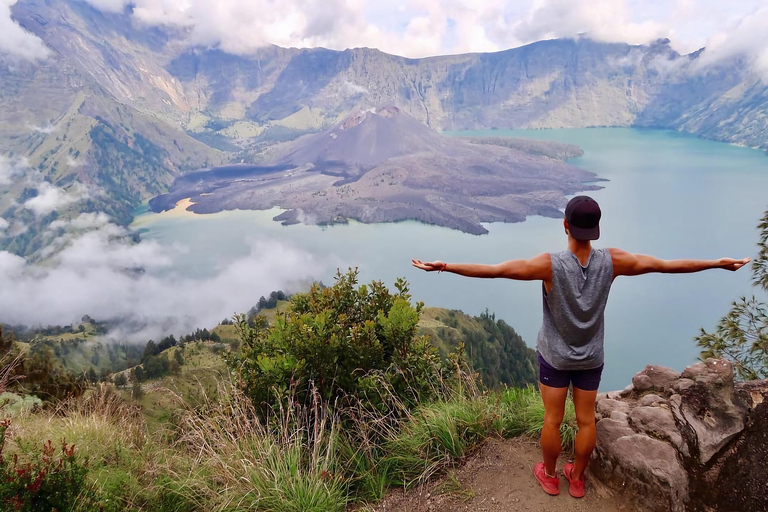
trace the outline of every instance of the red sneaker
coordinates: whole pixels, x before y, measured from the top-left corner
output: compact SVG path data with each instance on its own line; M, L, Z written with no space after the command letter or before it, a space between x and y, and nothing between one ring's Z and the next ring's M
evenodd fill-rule
M569 493L572 497L577 498L581 498L585 496L584 481L582 476L581 480L572 479L572 475L574 464L569 462L564 465L563 471L564 475L569 482Z
M544 463L539 461L534 468L534 475L544 491L545 492L550 495L559 495L559 479L557 476L551 477L547 476Z

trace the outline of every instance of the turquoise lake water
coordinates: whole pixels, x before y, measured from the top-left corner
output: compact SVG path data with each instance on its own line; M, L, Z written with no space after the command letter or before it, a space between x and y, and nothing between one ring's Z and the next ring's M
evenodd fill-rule
M433 305L478 314L487 308L514 327L531 346L541 323L541 284L495 280L474 280L448 274L424 273L410 266L411 258L457 262L493 263L567 248L561 220L530 216L523 224L487 224L488 235L476 236L414 222L371 225L356 223L327 227L301 225L285 227L271 220L277 211L226 211L214 215L172 216L145 213L137 217L143 239L184 246L193 250L179 256L175 270L190 276L205 276L250 252L253 241L277 242L314 254L318 265L318 278L329 284L337 267L359 266L362 280L382 279L391 286L398 276L409 280L414 299ZM757 222L768 206L768 158L763 152L710 141L671 131L610 128L596 129L462 132L474 136L513 136L574 143L584 149L584 156L571 161L605 178L604 189L590 193L600 204L603 212L602 235L595 247L615 247L665 258L753 257L756 253ZM663 364L679 370L696 361L699 352L693 339L701 327L711 330L727 311L732 300L757 291L750 286L749 268L736 273L714 270L692 275L649 275L615 281L606 312L606 364L601 390L622 389L646 364ZM255 288L255 299L271 290L258 290L258 283L243 283ZM243 304L244 311L253 304Z

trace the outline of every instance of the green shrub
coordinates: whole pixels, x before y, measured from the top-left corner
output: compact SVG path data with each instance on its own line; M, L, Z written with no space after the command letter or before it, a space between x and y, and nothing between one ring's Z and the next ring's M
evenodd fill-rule
M43 402L35 396L29 395L22 396L9 392L0 393L0 409L5 416L12 417L37 410L43 406Z
M237 373L241 388L264 412L286 406L290 402L307 405L311 387L318 393L324 402L332 403L339 399L355 401L363 396L368 403L375 397L378 377L383 377L395 395L412 404L434 397L442 366L437 352L426 337L417 336L416 331L422 304L412 307L407 284L402 278L396 282L397 293L392 293L379 281L357 287L357 270L351 270L346 274L338 274L334 286L325 288L316 283L308 293L293 296L289 311L277 317L273 325L268 327L259 322L248 322L244 316L238 317L237 328L242 342L240 354L227 358L230 365Z
M128 379L124 373L120 373L115 376L113 380L114 384L119 388L125 387L128 383Z
M43 444L41 452L33 454L27 464L21 463L17 453L9 460L3 453L6 432L11 421L5 420L0 423L0 501L4 506L4 510L14 510L24 512L35 512L87 510L89 503L93 503L93 494L89 489L86 482L87 468L76 459L75 446L62 441L60 452L57 456L57 449L50 440Z

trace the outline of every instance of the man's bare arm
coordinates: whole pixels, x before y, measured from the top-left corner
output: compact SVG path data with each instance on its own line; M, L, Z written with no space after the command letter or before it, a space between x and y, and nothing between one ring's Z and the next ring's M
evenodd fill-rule
M737 270L750 262L750 258L739 259L723 258L715 260L696 260L692 259L664 260L650 256L629 253L619 249L611 248L609 250L613 261L614 277L623 276L632 276L650 273L692 273L710 269L720 268L733 271Z
M526 260L512 260L494 265L445 263L441 261L429 262L423 262L419 260L412 260L413 266L426 271L445 271L468 277L483 278L504 278L518 280L538 280L551 281L551 261L549 253L545 253Z

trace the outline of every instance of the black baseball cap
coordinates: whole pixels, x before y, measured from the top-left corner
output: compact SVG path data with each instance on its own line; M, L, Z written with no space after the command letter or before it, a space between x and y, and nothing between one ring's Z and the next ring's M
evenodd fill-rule
M567 205L565 211L565 217L568 223L570 234L577 240L596 240L600 237L599 223L601 216L601 211L597 202L589 196L578 196L571 199Z

